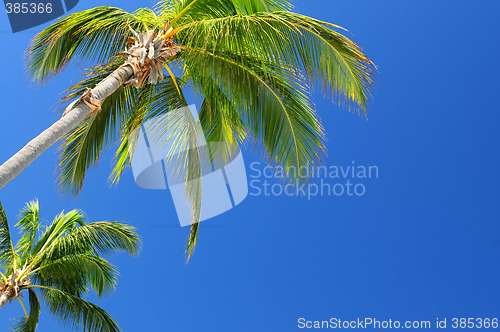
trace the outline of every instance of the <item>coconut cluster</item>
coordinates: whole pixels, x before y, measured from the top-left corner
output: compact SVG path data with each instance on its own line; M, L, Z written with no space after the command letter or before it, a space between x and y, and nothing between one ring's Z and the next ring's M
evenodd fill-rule
M163 80L163 66L166 60L174 58L177 53L180 52L180 48L175 43L173 37L169 35L170 29L166 26L159 34L156 30L151 30L144 32L137 32L130 28L134 37L132 46L124 52L117 54L120 56L126 56L127 60L124 65L128 65L132 67L134 73L131 79L123 85L128 86L133 85L137 88L142 87L146 82L154 84Z

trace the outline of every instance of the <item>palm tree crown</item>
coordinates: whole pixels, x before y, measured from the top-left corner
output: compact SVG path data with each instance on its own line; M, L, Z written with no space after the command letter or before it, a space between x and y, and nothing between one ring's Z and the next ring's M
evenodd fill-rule
M22 232L22 236L16 245L13 245L5 212L0 203L0 267L5 271L0 273L0 307L17 299L22 306L26 316L17 322L14 331L33 332L37 326L41 308L39 296L41 296L50 312L64 323L68 323L85 331L120 331L118 325L108 313L96 305L84 300L82 296L92 289L100 296L114 289L118 272L112 264L99 255L124 250L136 256L140 245L140 239L133 227L121 223L109 221L87 223L82 213L76 210L59 214L37 239L37 235L41 227L38 201L32 201L20 212L20 219L17 225ZM22 300L23 294L27 294L29 301L29 314Z
M115 72L120 86L104 96L91 96L83 100L95 110L64 137L59 168L61 188L66 192L77 193L81 190L87 170L97 164L102 151L117 141L116 164L111 177L116 183L131 160L130 142L132 134L145 120L187 105L184 95L187 88L203 98L199 118L208 142L222 142L222 148L210 152L222 158L231 158L237 150L234 143L250 141L263 148L268 161L289 168L311 167L320 162L325 154L325 133L310 98L310 87L318 86L341 105L364 114L370 98L375 66L358 45L342 34L339 26L293 12L291 4L285 0L162 0L153 9L145 8L130 13L118 8L103 6L68 15L39 33L28 50L28 71L32 78L42 83L62 70L74 59L86 60L94 64L83 81L70 88L64 100L69 101L85 93ZM192 205L193 222L188 243L188 255L196 243L201 204L199 154L189 126L189 121L185 121L177 139L187 153L183 156L188 183L193 183L185 191ZM21 164L12 161L11 170ZM290 179L295 182L306 180L298 177ZM89 104L93 99L103 103Z

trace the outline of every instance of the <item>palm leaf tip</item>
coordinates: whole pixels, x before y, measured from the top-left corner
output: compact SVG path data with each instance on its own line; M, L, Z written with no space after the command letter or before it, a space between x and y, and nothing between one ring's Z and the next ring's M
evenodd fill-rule
M140 237L137 233L135 227L120 222L112 221L104 221L102 222L95 222L82 227L77 228L75 231L76 236L80 236L87 241L93 244L95 249L103 253L107 253L121 250L125 251L134 256L138 255L140 251L142 242Z
M191 256L194 251L197 241L199 227L199 223L193 223L190 228L190 232L187 243L186 248L186 263L189 262Z

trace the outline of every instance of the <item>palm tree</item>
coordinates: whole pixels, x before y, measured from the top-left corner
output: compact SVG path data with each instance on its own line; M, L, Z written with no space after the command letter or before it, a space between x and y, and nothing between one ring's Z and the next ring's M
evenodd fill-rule
M32 201L21 211L18 226L23 233L16 246L13 245L5 212L0 203L0 267L5 271L0 273L0 309L6 304L18 300L24 311L25 317L17 321L14 331L31 332L37 328L41 307L39 296L41 296L50 312L64 323L79 327L86 331L120 331L119 326L108 313L96 305L81 298L91 289L100 296L115 288L118 271L111 264L99 255L124 250L136 256L140 245L140 239L133 227L121 223L109 221L96 222L87 224L82 213L76 210L59 214L37 239L37 234L41 227L39 218L40 214L38 201ZM24 293L28 295L29 315L22 299Z
M116 165L111 176L113 184L119 180L123 170L130 164L131 152L129 146L131 135L145 120L187 105L184 94L188 89L203 98L199 117L208 142L224 142L223 148L214 152L225 158L231 158L236 151L234 142L251 141L264 149L266 160L285 167L310 167L320 162L325 154L325 133L310 98L310 87L318 86L335 101L349 109L365 115L374 77L375 66L358 45L342 34L339 26L293 12L291 4L285 0L162 0L153 9L145 8L132 13L113 7L98 7L66 16L36 35L28 51L28 72L33 80L43 83L60 72L74 59L85 60L94 64L83 81L69 89L64 102L74 100L67 108L63 117L29 143L0 167L0 189L16 176L50 146L64 136L59 172L61 188L65 192L76 194L81 190L87 170L97 164L102 151L117 141ZM192 205L193 221L188 242L188 255L192 252L197 238L201 193L199 180L198 153L189 130L184 130L181 142L190 151L184 158L188 165L186 175L192 186L185 191ZM301 177L290 181L304 181Z

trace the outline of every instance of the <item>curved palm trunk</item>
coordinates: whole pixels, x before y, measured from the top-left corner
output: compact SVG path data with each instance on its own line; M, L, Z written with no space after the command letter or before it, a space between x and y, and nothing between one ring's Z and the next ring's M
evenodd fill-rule
M4 164L0 166L0 189L17 176L39 156L47 149L85 119L90 114L91 109L83 103L78 103L75 108L52 125L31 141L8 160ZM102 103L106 97L110 96L114 92L133 75L133 69L129 64L116 70L97 85L92 91L93 96ZM2 294L0 301L4 298Z
M0 309L11 300L14 295L14 290L10 288L9 288L1 295L0 300Z

